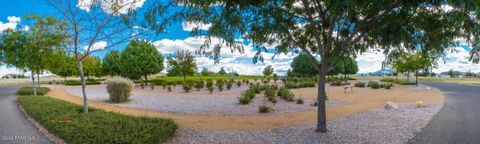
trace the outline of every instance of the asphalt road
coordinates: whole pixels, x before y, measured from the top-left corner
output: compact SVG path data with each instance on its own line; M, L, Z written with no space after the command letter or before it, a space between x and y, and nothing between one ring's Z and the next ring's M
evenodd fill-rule
M457 84L452 84L433 82L422 82L422 84L438 88L444 91L446 98L445 105L426 127L410 141L410 143L419 144L476 144L480 143L480 86L469 86Z
M21 144L28 143L52 143L30 123L18 107L16 102L16 98L14 94L20 85L14 86L0 86L0 144L9 143L17 143Z

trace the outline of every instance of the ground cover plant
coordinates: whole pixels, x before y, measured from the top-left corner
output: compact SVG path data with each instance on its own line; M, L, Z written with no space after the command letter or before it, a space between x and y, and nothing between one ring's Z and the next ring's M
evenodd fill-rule
M166 142L174 136L178 126L170 119L160 118L140 117L128 116L96 109L89 108L89 113L82 113L82 106L48 97L19 96L18 101L28 114L36 120L52 133L58 136L67 142L73 144L82 143L162 143Z
M18 90L17 90L16 94L19 95L33 95L33 87L27 86L26 87L22 87ZM47 94L50 90L50 88L44 87L37 87L36 90L37 95L43 95Z

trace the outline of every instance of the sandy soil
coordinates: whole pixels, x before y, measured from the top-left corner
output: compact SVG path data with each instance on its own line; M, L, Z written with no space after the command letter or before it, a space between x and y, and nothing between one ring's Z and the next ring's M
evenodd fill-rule
M137 116L166 117L171 118L180 125L181 128L187 128L209 130L267 130L286 127L294 125L308 124L316 122L316 110L262 115L232 116L193 115L183 115L159 112L141 109L129 108L124 108L110 104L93 101L89 101L89 106L115 112ZM327 119L330 120L368 111L374 109L382 108L387 101L392 101L396 103L406 103L418 101L423 101L427 104L444 103L444 98L443 93L437 89L423 90L411 90L406 86L394 86L391 90L379 89L375 90L367 88L354 88L353 92L347 91L346 95L341 87L333 87L327 86L327 93L330 99L349 102L349 104L335 107L327 107ZM48 95L55 98L78 104L83 104L83 99L65 92L64 86L53 86L51 91ZM297 96L301 96L305 98L314 98L317 92L317 88L302 88L292 90ZM193 95L184 95L188 97Z

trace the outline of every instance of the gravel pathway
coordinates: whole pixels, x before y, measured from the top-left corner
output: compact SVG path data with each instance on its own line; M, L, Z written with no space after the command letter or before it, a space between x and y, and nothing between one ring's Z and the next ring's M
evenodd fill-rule
M413 104L399 104L399 109L393 110L387 110L381 109L373 110L368 112L334 120L328 122L329 133L324 134L314 132L315 126L311 124L295 126L267 131L209 131L189 129L180 129L178 136L171 143L234 143L239 144L246 143L283 143L287 144L294 143L367 143L387 143L391 144L400 143L405 143L414 137L416 133L420 131L443 106L439 104L430 105L426 108L414 108Z
M133 94L130 98L130 102L122 104L116 104L123 107L139 108L171 113L205 115L261 115L258 111L258 107L265 102L271 106L275 110L274 113L294 112L310 110L315 110L316 107L310 105L315 100L311 99L304 99L304 104L297 104L294 102L287 102L277 97L277 103L274 104L265 100L263 95L257 95L251 103L247 105L242 105L238 104L238 96L207 96L203 95L193 96L169 96L167 92L163 95L157 94ZM88 99L99 101L108 101L108 94L104 86L97 86L93 87L88 87L87 93ZM82 96L81 89L77 87L66 88L66 91L76 96ZM329 100L327 102L327 106L337 106L347 104L344 102Z

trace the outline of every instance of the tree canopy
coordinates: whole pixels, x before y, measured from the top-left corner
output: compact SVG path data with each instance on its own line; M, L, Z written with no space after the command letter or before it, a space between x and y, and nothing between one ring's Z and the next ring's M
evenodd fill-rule
M128 78L136 80L141 79L139 78L144 77L147 83L148 75L157 73L161 72L164 68L163 62L164 60L163 56L160 54L153 44L145 40L140 40L136 39L129 42L129 43L125 50L121 54L121 61L120 63L121 75Z
M180 76L184 77L184 81L187 78L185 77L194 75L196 70L196 63L191 52L185 49L182 49L175 52L175 57L168 60L168 63L169 69L167 70L168 74L166 75L171 76Z
M269 77L273 75L274 71L274 70L271 65L269 65L265 67L263 71L263 75L266 77Z
M104 57L104 58L102 62L102 70L105 75L116 76L121 74L121 53L118 51L114 50L110 52Z
M255 55L255 59L263 60L261 53L266 51L265 44L275 44L275 48L278 53L286 53L294 49L298 49L305 53L311 65L319 71L318 106L317 132L326 132L325 91L325 84L327 71L335 66L335 62L329 63L330 58L335 55L354 56L358 53L364 52L368 49L377 49L385 51L393 51L397 49L415 49L419 47L427 51L444 52L446 48L456 44L455 40L462 36L470 42L480 42L479 32L478 11L480 4L473 1L410 1L380 1L374 0L352 1L341 1L343 2L325 0L313 1L308 0L260 1L211 0L213 1L182 1L182 5L187 7L182 12L186 19L194 22L211 23L211 27L205 33L194 29L193 34L204 34L208 37L215 37L222 38L227 46L242 53L244 47L236 40L239 35L243 36L257 47L259 52ZM212 47L207 46L212 42L207 39L205 45L198 51L212 56L219 59L221 43ZM454 10L444 10L443 5L451 5ZM478 57L477 50L472 50L472 57Z

